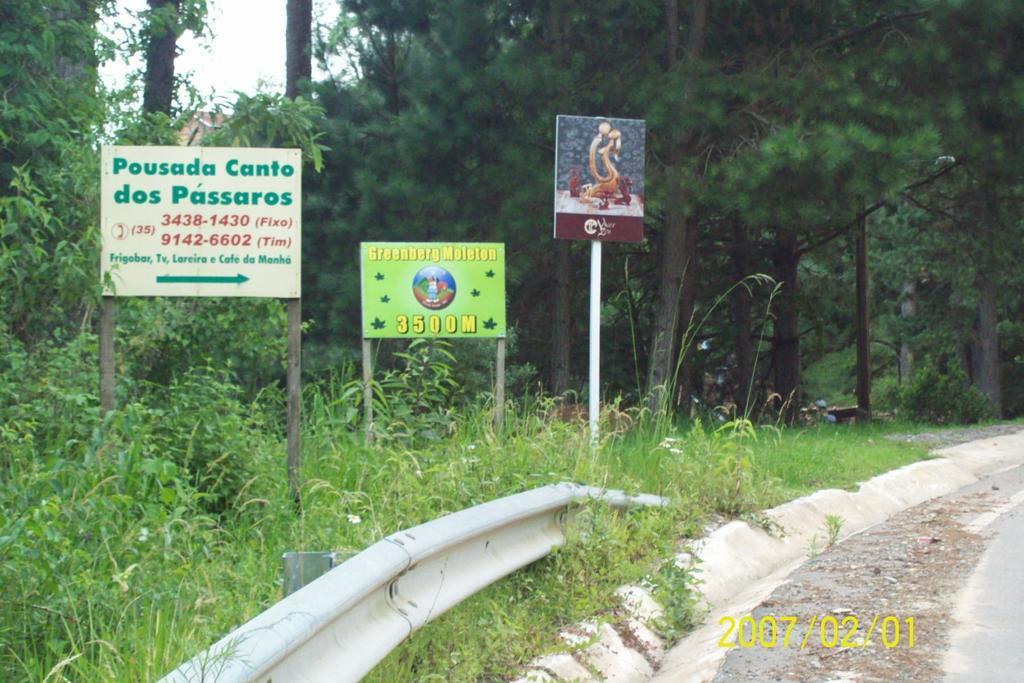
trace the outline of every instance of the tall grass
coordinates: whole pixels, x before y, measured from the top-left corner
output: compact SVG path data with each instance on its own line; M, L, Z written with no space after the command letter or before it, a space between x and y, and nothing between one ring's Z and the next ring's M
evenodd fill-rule
M103 422L88 397L73 423L54 421L76 413L72 403L54 398L79 393L19 387L22 400L0 430L0 599L0 680L152 680L280 599L282 553L291 550L359 551L392 532L495 498L563 480L670 497L670 507L619 512L591 505L564 548L478 594L414 636L371 673L371 680L495 680L512 675L525 661L551 647L559 628L580 618L613 614L613 589L626 582L647 582L679 595L680 579L660 570L662 561L677 551L680 538L698 534L711 514L740 515L818 486L845 485L923 455L923 448L887 442L874 431L827 427L803 431L762 430L743 420L712 428L698 423L676 424L640 413L602 425L600 446L592 451L585 422L559 421L552 401L536 396L508 405L504 430L495 433L488 404L457 408L450 402L408 405L410 394L379 392L380 439L365 446L351 375L308 386L304 396L302 512L297 515L287 491L283 437L275 416L281 396L267 390L253 406L240 403L217 376L195 377L178 385L183 397L161 392L129 404ZM215 404L217 410L196 416L179 408L199 405L199 399ZM11 389L22 378L0 374L0 390ZM244 478L219 476L219 467L245 473ZM62 360L53 371L70 378ZM181 433L166 430L171 417Z

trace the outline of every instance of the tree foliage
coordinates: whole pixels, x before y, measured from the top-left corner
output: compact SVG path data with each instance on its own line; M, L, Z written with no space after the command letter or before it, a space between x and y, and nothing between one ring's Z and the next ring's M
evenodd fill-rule
M884 3L731 2L603 0L586 8L560 0L419 0L413 3L344 1L336 27L321 27L310 49L319 58L348 57L341 75L312 82L304 96L291 100L268 94L242 94L210 145L301 145L312 165L305 184L304 290L309 317L307 365L316 372L355 354L359 318L356 244L361 240L501 240L509 246L509 317L518 330L519 360L546 375L551 361L552 311L542 303L558 290L572 313L558 333L577 349L584 325L586 260L582 244L568 245L569 285L556 281L557 252L548 241L554 115L564 112L635 117L648 120L647 239L642 245L611 245L605 258L605 391L641 400L653 388L641 378L669 377L674 385L668 406L743 401L751 384L756 405L773 392L798 395L802 371L852 343L851 229L865 212L871 221L876 350L916 344L922 357L941 346L959 359L967 377L996 403L1022 351L1014 317L1019 310L1010 251L985 248L1000 239L1019 241L1020 20L1009 3L897 0ZM5 326L24 342L94 323L95 145L108 111L120 143L174 143L175 120L134 116L96 86L96 57L115 50L95 32L98 2L12 3L1 9L0 48L7 96L0 107L0 168ZM174 17L153 11L147 30L203 30L204 2L180 2ZM770 273L779 285L730 289L730 307L705 315L719 296L747 274ZM898 316L897 299L907 283L917 283L920 300L916 321ZM657 347L665 329L672 332L667 356Z
M352 78L320 82L316 95L327 109L325 173L309 191L307 222L316 226L315 251L341 268L308 276L314 341L357 324L355 258L346 246L363 239L501 239L510 245L511 318L521 326L524 358L543 369L549 362L550 311L534 303L555 288L553 251L543 246L555 113L615 114L648 120L647 240L643 246L612 248L605 267L610 276L605 322L612 390L643 394L634 379L651 365L657 330L673 328L676 341L669 363L685 356L676 397L701 396L707 377L754 365L735 356L768 351L754 377L736 378L732 399L751 381L763 391L798 392L801 369L849 341L853 296L846 278L853 254L845 237L863 214L910 204L941 186L958 183L980 188L995 183L1012 201L1018 184L1012 171L969 182L968 155L1003 155L1018 147L983 128L1013 119L1012 107L995 112L1014 90L1014 20L1004 4L974 6L948 2L832 3L655 3L605 2L585 9L561 2L455 2L349 2L333 34L335 49L356 59ZM703 349L677 346L702 309L736 280L733 238L738 225L749 238L743 274L772 273L783 287L760 333L772 345L744 351L738 342L760 334L718 314L692 337ZM665 311L656 305L668 287L693 288ZM734 295L762 312L771 289ZM583 291L577 284L569 297L578 313L572 327L582 329ZM669 246L681 225L694 232L681 249ZM976 59L988 64L984 86L971 76ZM840 331L833 345L820 344L829 326ZM976 201L963 216L976 220L984 203ZM800 345L810 331L816 334L811 349ZM951 171L938 158L960 159ZM978 147L960 153L958 140ZM899 283L878 282L877 288L899 288ZM1013 227L1019 221L1008 213L1003 222ZM686 268L700 283L686 283ZM962 296L973 301L972 282Z

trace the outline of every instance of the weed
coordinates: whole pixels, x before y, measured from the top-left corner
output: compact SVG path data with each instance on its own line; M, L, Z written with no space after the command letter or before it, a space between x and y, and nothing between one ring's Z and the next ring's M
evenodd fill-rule
M704 619L707 609L701 607L699 588L702 581L699 577L699 558L693 557L690 562L669 561L662 566L653 580L655 595L664 609L663 615L653 625L659 634L671 641L677 640L689 632Z
M785 537L785 529L778 521L760 511L749 511L740 514L738 518L746 522L751 526L761 529L774 538L781 539Z
M842 527L845 522L843 518L837 515L827 514L824 521L827 535L827 542L826 547L832 547L838 540Z

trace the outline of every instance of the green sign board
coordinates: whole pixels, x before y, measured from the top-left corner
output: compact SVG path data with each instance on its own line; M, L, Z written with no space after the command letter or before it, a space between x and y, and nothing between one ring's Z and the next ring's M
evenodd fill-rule
M104 146L101 155L101 278L106 296L188 296L301 298L301 152L295 149L135 146Z
M500 338L506 335L505 289L505 251L502 243L420 243L375 242L360 244L363 338Z

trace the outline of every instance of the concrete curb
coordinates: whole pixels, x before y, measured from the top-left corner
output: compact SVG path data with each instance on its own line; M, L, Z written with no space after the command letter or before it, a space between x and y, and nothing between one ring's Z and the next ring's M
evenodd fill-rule
M581 649L534 660L517 683L533 681L607 681L615 683L706 681L712 679L728 649L717 647L721 632L718 619L724 615L741 616L758 604L794 569L807 559L809 546L826 543L825 519L828 514L842 517L841 540L884 521L896 513L930 499L950 493L989 475L1024 463L1024 432L979 440L934 451L935 459L917 462L864 481L855 493L834 489L823 490L768 510L764 514L784 531L780 538L740 520L731 522L691 545L690 552L678 555L676 563L692 563L691 553L699 557L703 599L711 611L706 623L665 653L665 643L646 627L661 609L645 589L634 586L624 587L618 592L628 619L614 627L586 622L562 635L568 644Z

